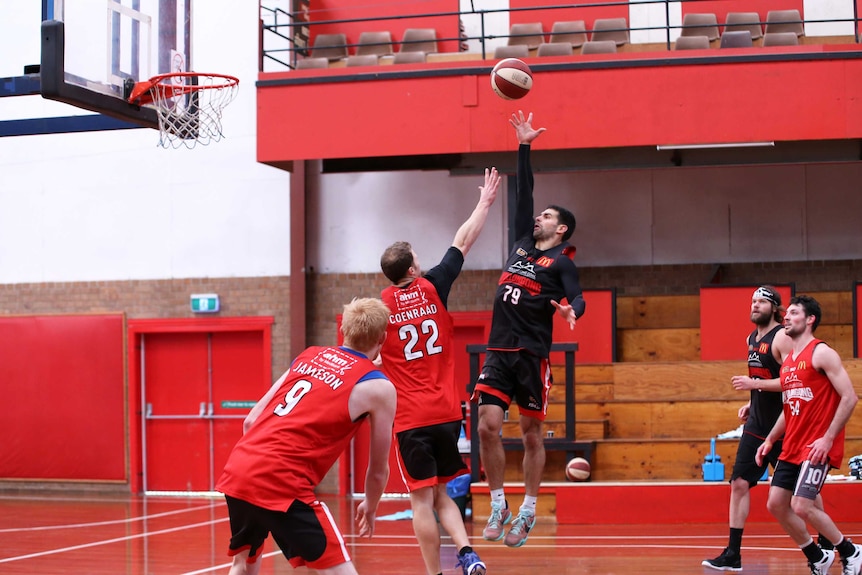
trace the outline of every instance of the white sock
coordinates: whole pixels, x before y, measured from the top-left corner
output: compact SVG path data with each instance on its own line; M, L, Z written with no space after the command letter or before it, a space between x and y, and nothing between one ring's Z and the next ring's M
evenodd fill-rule
M523 504L522 504L521 508L527 510L531 511L534 516L535 514L536 507L537 501L537 496L529 496L525 495Z
M492 503L500 505L505 508L506 504L505 494L503 489L494 489L490 491L491 501Z

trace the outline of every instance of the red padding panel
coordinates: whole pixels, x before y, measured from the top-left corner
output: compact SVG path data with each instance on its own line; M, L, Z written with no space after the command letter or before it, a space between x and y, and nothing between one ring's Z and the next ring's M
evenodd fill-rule
M611 289L601 289L597 290L584 290L583 294L586 304L586 313L578 320L573 331L558 313L554 317L553 343L559 343L578 342L578 350L575 355L576 363L612 363L615 359L615 291ZM555 352L551 354L551 363L555 365L564 365L564 352Z
M712 286L702 287L700 291L700 325L701 359L705 361L726 360L744 360L746 356L745 338L755 328L750 319L751 300L754 291L759 285L736 285L734 286ZM794 292L792 285L775 285L781 296L785 308Z
M0 404L0 435L2 442L0 453L0 478L44 480L125 480L125 440L123 315L82 315L74 316L12 317L0 318L0 384L3 390L3 400Z

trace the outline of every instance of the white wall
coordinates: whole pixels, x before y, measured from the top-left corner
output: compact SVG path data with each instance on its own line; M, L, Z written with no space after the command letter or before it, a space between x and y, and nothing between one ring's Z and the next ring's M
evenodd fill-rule
M255 163L255 82L257 61L257 3L199 0L195 4L195 68L229 72L241 77L240 94L224 114L225 140L203 148L172 150L157 149L157 132L145 129L111 132L0 138L0 283L285 275L289 274L289 173ZM861 258L862 252L858 223L862 213L862 163L840 164L604 171L537 175L536 206L558 203L572 208L579 221L573 240L580 266L595 266ZM308 264L318 272L377 272L381 250L396 239L413 242L426 268L437 262L476 203L480 175L451 177L445 171L322 175L309 199ZM505 189L467 261L466 269L498 269L505 258ZM45 115L46 103L63 115L75 110L37 97L0 98L0 120ZM0 34L38 34L38 10L34 22L0 20ZM23 50L3 74L18 75L24 64L38 61L38 47L35 54ZM224 41L224 30L230 30L230 42Z
M196 70L220 71L240 77L239 97L225 110L223 124L226 140L196 149L163 150L157 147L158 132L148 129L57 135L0 138L0 283L205 277L288 275L289 271L289 173L256 163L255 87L258 57L257 2L197 1L194 6L194 66ZM38 63L39 9L33 10L32 19L6 21L10 8L0 8L0 36L15 34L28 49L4 52L3 75L20 76L24 64ZM86 113L71 107L34 97L0 98L0 121ZM36 37L35 49L26 40ZM229 31L230 42L225 41L225 31Z

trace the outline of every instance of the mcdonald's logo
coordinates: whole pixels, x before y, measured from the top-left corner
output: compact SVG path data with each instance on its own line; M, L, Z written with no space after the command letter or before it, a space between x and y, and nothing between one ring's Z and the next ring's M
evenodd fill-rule
M554 260L546 256L541 256L536 262L536 264L542 267L550 267L553 263Z
M767 343L761 343L758 350L760 354L768 354L769 352L769 344Z
M806 369L806 361L802 360L804 361L800 361L797 365L797 370L802 370Z

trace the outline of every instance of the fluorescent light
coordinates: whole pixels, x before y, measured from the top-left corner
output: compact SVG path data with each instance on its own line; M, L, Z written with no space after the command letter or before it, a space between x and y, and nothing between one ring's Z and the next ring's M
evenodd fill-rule
M749 142L727 143L699 144L658 145L656 147L658 151L667 150L703 149L741 148L752 147L774 147L775 143L774 141L766 141L762 142Z

